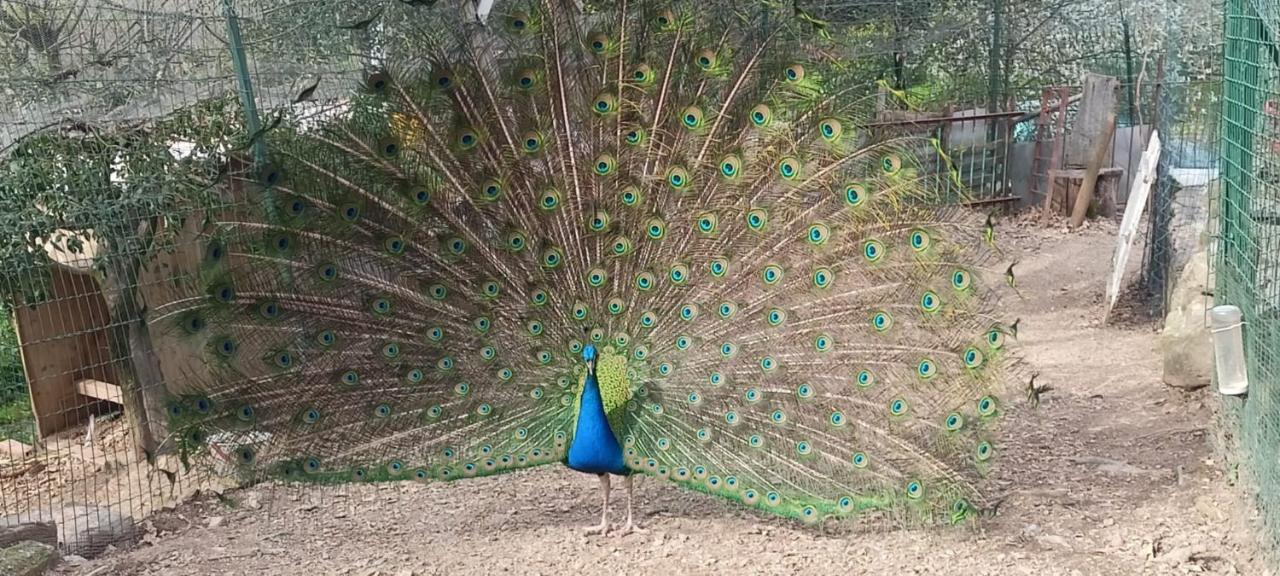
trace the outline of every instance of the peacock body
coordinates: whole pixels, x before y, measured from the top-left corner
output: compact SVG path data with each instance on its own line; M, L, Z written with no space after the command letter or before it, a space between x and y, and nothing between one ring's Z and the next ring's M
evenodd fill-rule
M874 86L844 74L807 21L754 5L712 13L691 2L619 2L581 7L562 0L507 0L496 5L487 26L438 26L421 38L421 63L388 64L369 73L339 119L309 129L290 121L264 136L271 161L232 183L241 201L212 215L202 234L203 262L183 283L182 295L155 308L152 321L181 339L194 368L170 407L172 444L189 463L226 451L246 477L316 482L441 481L488 475L557 462L595 474L643 474L805 522L877 512L907 521L959 520L983 508L982 480L994 461L1008 328L996 305L1002 281L989 282L995 250L983 221L944 196L951 170L935 141L877 133Z

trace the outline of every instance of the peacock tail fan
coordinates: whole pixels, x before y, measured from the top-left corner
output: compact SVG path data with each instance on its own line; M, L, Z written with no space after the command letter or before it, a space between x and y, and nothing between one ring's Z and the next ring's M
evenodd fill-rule
M372 70L335 120L309 127L286 124L266 136L271 163L236 181L247 197L206 229L202 270L190 277L185 295L157 308L155 317L198 356L188 392L173 399L171 430L186 458L222 453L249 477L308 481L443 480L492 474L563 460L576 418L587 342L602 350L598 372L606 408L631 469L782 516L811 521L876 513L916 524L961 520L984 507L983 481L995 460L1008 329L996 306L1001 283L982 221L946 196L951 169L934 141L886 135L875 126L876 85L842 74L820 38L787 10L702 11L696 2L618 2L577 7L573 1L500 1L486 28L434 25L421 41L420 62Z

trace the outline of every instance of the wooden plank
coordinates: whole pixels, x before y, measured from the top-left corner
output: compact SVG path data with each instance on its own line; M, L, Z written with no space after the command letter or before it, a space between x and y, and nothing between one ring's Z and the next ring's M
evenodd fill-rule
M1110 148L1116 121L1114 113L1108 113L1106 126L1100 139L1096 141L1097 145L1087 170L1084 181L1077 194L1076 203L1072 210L1070 224L1072 228L1078 227L1084 222L1090 202L1093 196L1098 174Z
M91 412L98 409L97 402L79 395L74 384L79 379L114 381L104 328L109 322L105 303L92 276L55 266L50 269L50 288L43 300L35 302L19 302L14 311L15 324L38 432L41 438L82 423Z
M83 379L75 383L76 390L82 395L123 405L123 396L121 388L117 385L92 379Z
M1141 217L1156 179L1156 171L1161 151L1161 142L1157 131L1153 130L1149 143L1141 158L1127 206L1121 222L1115 251L1113 257L1112 270L1106 290L1106 306L1103 323L1107 322L1109 315L1117 301L1133 240L1137 235Z
M1111 137L1104 137L1103 132L1107 131L1106 119L1114 115L1116 95L1120 82L1114 77L1090 73L1084 76L1082 91L1083 95L1071 132L1066 141L1065 166L1070 167L1085 166L1090 161L1100 139L1109 141Z

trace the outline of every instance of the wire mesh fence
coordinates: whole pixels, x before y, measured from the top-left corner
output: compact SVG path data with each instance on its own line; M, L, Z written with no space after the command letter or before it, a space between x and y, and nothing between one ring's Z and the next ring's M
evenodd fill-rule
M1275 34L1280 24L1280 6L1272 0L1230 0L1226 3L1225 52L1221 158L1222 186L1217 205L1215 228L1218 240L1212 262L1215 280L1214 303L1239 306L1244 314L1250 388L1247 399L1226 399L1228 415L1237 423L1238 447L1262 511L1268 549L1274 553L1280 546L1280 421L1276 418L1280 405L1280 297L1280 181L1276 179L1280 146L1280 114L1275 95L1280 87L1280 49Z
M188 353L154 328L174 287L199 274L191 264L208 255L194 234L208 210L230 210L239 202L229 182L253 173L266 156L264 132L281 124L305 129L344 114L344 103L371 64L393 62L410 72L428 65L418 48L430 19L412 2L225 0L8 0L0 5L0 157L0 290L6 322L0 331L0 442L0 474L0 524L50 520L68 528L64 548L91 556L146 514L211 485L212 476L187 474L180 449L164 424L179 410L167 399L182 393ZM977 205L1037 202L1032 182L1047 176L1028 167L1036 140L1051 141L1056 120L1039 128L1041 87L1076 82L1087 69L1125 77L1122 117L1136 131L1126 142L1145 143L1141 110L1152 110L1157 84L1150 70L1161 40L1137 34L1132 15L1112 19L1112 3L894 0L814 1L804 5L843 41L845 73L867 79L868 92L885 101L876 129L932 136L957 167L956 179ZM1204 145L1202 127L1180 112L1169 132L1183 131L1188 151ZM1192 101L1198 92L1181 79L1164 84L1171 101ZM434 9L474 10L468 2L442 2ZM1134 144L1124 144L1113 154L1134 156Z

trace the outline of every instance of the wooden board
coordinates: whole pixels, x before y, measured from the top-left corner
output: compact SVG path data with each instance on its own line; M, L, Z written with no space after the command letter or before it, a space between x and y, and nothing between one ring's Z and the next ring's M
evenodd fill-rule
M117 385L92 379L84 379L76 382L75 386L78 393L91 398L107 401L117 404L123 404L123 397L121 388Z
M1104 314L1104 324L1109 317L1118 297L1132 244L1134 238L1137 234L1141 217L1149 197L1151 189L1156 179L1156 170L1161 150L1161 142L1157 131L1152 130L1150 141L1140 161L1134 181L1134 185L1120 227L1115 252L1113 256L1112 271L1107 285L1106 296L1106 310Z
M1092 159L1098 145L1098 141L1106 130L1108 116L1114 111L1119 81L1114 77L1090 73L1084 76L1079 110L1074 120L1071 130L1066 139L1065 158L1065 167L1085 167Z
M76 391L75 382L86 379L114 382L113 372L105 328L109 323L107 307L92 276L55 266L51 270L50 290L40 302L22 303L15 307L14 314L21 355L29 386L33 410L39 434L42 438L86 421L90 413L99 413L109 408L96 399L84 397Z

